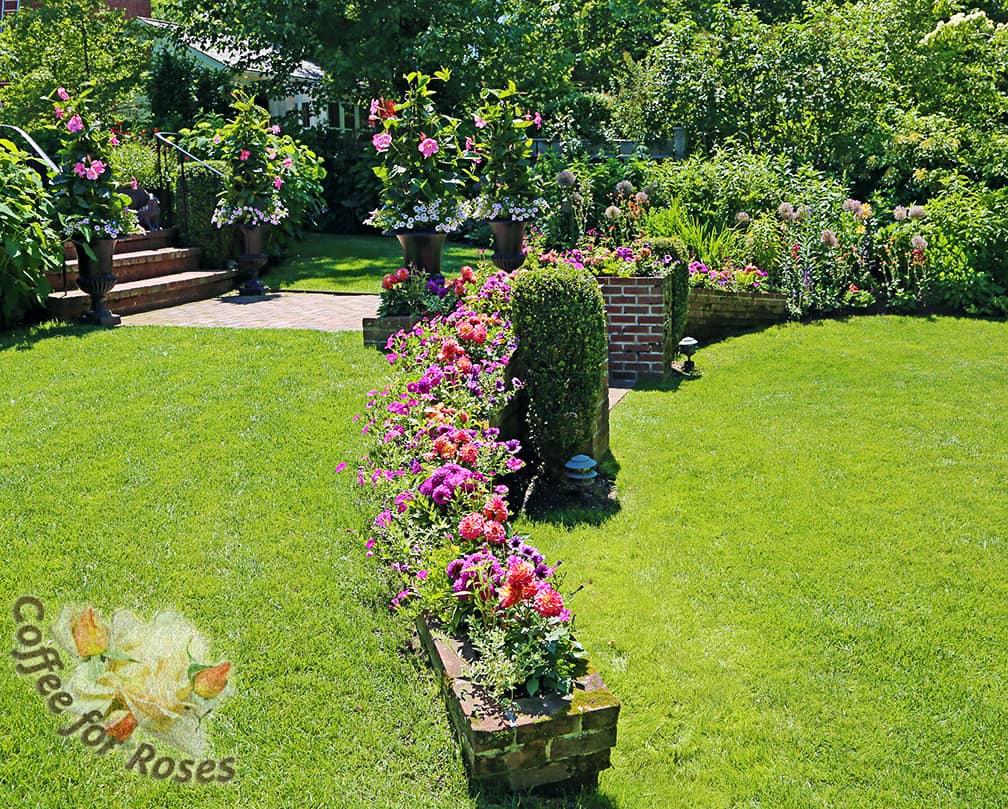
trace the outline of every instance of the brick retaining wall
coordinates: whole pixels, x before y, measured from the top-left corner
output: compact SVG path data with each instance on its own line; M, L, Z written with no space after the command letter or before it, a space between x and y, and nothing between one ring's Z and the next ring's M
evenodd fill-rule
M686 333L698 339L704 339L748 330L786 321L788 317L787 296L775 293L733 293L695 288L690 291L689 306Z
M598 280L605 303L609 341L609 377L618 379L663 376L670 370L677 348L671 345L672 317L671 278L598 276Z
M451 724L462 748L463 760L474 785L518 790L547 786L553 789L597 785L599 771L610 767L610 749L615 746L620 704L597 673L589 672L577 679L573 694L564 698L555 694L515 700L516 714L507 711L483 689L465 678L475 654L469 644L432 628L422 616L416 620L419 638L440 678L442 694L445 700Z

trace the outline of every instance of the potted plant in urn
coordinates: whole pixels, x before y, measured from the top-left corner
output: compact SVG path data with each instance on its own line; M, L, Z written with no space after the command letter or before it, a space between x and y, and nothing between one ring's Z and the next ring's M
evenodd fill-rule
M530 170L532 163L532 142L528 134L531 127L541 128L541 116L522 109L517 103L518 91L514 82L510 80L506 89L484 89L481 96L482 104L473 115L476 136L467 140L466 149L475 153L474 161L479 168L480 194L466 206L469 218L489 220L493 232L495 249L492 259L498 268L509 272L519 268L524 262L523 242L526 223L548 206Z
M460 203L463 187L470 175L464 164L469 155L458 147L457 136L460 120L438 113L433 101L432 80L449 81L450 71L442 70L431 76L416 72L406 75L407 89L403 102L381 99L372 100L370 122L380 130L372 136L372 144L383 161L372 169L382 184L380 204L364 222L396 236L403 250L404 264L431 277L440 276L441 253L446 234L459 228L462 222Z
M105 326L119 325L120 318L109 311L104 300L117 281L113 271L112 257L118 236L137 230L135 218L127 209L129 197L118 192L111 164L114 150L118 145L118 138L91 116L87 108L88 89L80 92L74 100L64 87L60 87L51 95L60 145L57 155L58 170L52 178L51 187L53 201L63 235L73 243L78 257L78 287L91 297L91 308L84 316L84 322Z
M211 141L214 156L227 163L228 171L212 220L219 228L228 225L236 226L242 235L244 249L239 261L248 276L239 293L245 295L262 295L266 290L257 275L268 259L263 248L265 226L279 224L289 213L281 200L280 193L289 164L281 155L274 140L280 129L271 124L269 112L240 90L234 90L232 105L235 116L218 128Z

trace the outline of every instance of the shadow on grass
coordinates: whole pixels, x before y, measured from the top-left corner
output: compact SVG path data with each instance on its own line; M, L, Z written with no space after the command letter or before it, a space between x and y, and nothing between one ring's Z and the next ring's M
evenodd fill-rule
M609 797L593 789L586 788L582 790L552 795L534 792L500 793L488 792L476 796L476 806L480 809L618 809L618 805Z
M0 351L7 350L14 350L23 351L32 349L36 344L49 339L60 337L86 337L96 332L102 332L107 330L103 327L51 321L40 325L0 333Z

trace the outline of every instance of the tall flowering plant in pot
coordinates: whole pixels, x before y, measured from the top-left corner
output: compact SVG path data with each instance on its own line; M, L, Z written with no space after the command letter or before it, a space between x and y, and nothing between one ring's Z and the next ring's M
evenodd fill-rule
M120 318L108 310L104 300L117 281L111 268L116 238L137 229L135 218L127 209L129 197L118 192L112 166L114 151L119 144L117 136L91 115L87 103L89 88L72 97L64 87L58 87L51 96L59 147L57 154L58 169L51 181L52 197L62 235L73 243L78 257L78 287L91 297L91 309L83 316L86 322L107 326L119 325Z
M236 89L232 101L233 116L216 130L208 145L213 156L228 164L227 176L211 221L219 227L236 226L242 235L244 247L241 264L249 276L241 290L242 294L262 294L266 290L257 275L267 259L263 249L264 227L279 224L289 213L281 198L285 172L292 168L293 162L289 156L285 158L278 149L277 138L280 129L272 124L267 110L257 105L250 96Z
M404 263L431 276L440 276L441 251L447 233L458 229L462 222L461 203L463 187L469 175L466 165L467 155L459 149L458 136L459 120L438 112L433 100L435 92L431 87L432 81L448 82L451 72L442 69L431 76L416 72L405 75L407 89L402 103L383 98L372 100L369 122L379 130L372 136L372 144L381 161L373 170L381 182L380 204L364 222L397 236L403 251Z
M517 102L519 95L515 84L512 80L505 89L484 89L481 96L481 106L473 113L474 137L467 138L465 145L479 171L480 194L466 206L470 218L489 220L494 233L495 249L492 259L501 270L513 271L524 263L523 246L525 223L548 208L537 178L532 172L532 142L528 134L532 127L541 128L541 114L524 110Z

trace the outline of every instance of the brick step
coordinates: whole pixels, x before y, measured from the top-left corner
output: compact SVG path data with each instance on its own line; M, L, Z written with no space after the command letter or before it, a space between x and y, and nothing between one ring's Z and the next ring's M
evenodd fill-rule
M199 248L178 248L166 247L154 250L142 250L113 255L113 271L121 283L137 281L191 271L199 269ZM64 289L62 273L48 273L47 279L54 290L76 290L77 267L78 261L74 259L65 262L67 270L67 283Z
M171 227L155 231L150 231L139 234L133 234L119 238L116 243L115 250L116 255L133 252L155 250L167 247L173 246L177 243L178 233L177 228ZM64 243L64 258L69 261L77 258L75 249L70 241Z
M140 280L120 283L109 292L106 298L107 305L115 314L131 314L219 296L235 287L239 269L210 271L190 271ZM51 293L48 297L46 307L51 316L58 319L70 321L76 320L89 309L90 297L80 290Z

